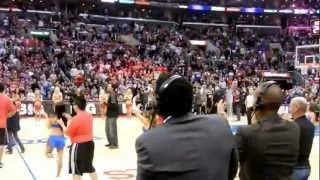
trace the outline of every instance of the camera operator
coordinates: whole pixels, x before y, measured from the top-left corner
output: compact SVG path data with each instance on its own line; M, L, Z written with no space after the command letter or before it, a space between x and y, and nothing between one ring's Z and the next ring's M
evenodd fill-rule
M299 128L295 123L283 120L277 113L284 99L283 91L277 83L273 81L268 81L260 86L255 93L255 102L253 108L254 117L252 126L241 127L236 135L240 159L240 180L279 180L290 179L298 158L299 148Z
M191 113L193 97L192 85L188 81L177 75L171 76L168 74L161 74L156 84L157 106L157 113L165 118L163 125L142 134L136 141L136 149L138 160L137 180L161 179L172 180L196 180L194 179L209 180L215 179L224 180L233 179L236 173L237 166L237 162L234 151L234 140L228 124L224 119L219 116L197 116Z

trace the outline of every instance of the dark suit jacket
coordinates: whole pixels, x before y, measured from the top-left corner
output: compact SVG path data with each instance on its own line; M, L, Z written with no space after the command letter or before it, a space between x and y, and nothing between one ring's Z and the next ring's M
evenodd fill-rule
M138 157L138 163L137 180L225 180L229 179L229 173L235 175L237 168L237 160L232 156L234 152L235 146L234 138L227 122L219 116L197 116L189 114L183 117L169 119L163 126L148 131L140 136L136 142L136 149Z
M240 160L240 180L290 180L295 164L296 164L299 151L299 128L295 123L282 120L279 116L275 115L267 118L259 124L257 124L240 128L236 136L239 150Z

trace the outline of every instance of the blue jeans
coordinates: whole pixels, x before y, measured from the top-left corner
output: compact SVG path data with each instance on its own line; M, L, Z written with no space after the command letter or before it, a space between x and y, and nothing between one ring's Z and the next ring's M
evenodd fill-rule
M18 135L17 131L11 132L13 131L8 131L8 140L9 140L7 148L10 151L12 151L12 149L16 144L17 142L19 146L22 152L23 150L24 152L24 148L25 149Z
M308 180L308 178L310 175L310 168L306 167L296 167L294 170L292 177L293 180Z
M107 138L108 141L111 146L118 146L118 142L117 125L117 117L107 117L105 129Z

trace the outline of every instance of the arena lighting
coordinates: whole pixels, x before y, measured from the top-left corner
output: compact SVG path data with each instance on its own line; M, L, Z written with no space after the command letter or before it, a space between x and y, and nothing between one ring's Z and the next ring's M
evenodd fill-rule
M189 41L191 45L196 46L206 46L207 45L207 41L201 40L191 40Z
M211 6L211 11L223 12L227 9L225 7L213 6Z
M17 8L0 8L0 11L4 11L9 12L9 11L16 12L22 12L22 10Z
M150 2L147 0L135 0L135 4L140 5L150 5Z
M278 13L278 10L274 9L264 9L264 13Z
M293 10L291 9L283 9L279 10L279 13L288 14L292 14L293 12Z
M119 0L101 0L101 2L108 3L114 3L118 1Z
M134 0L119 0L119 3L128 4L134 4L135 3Z
M229 7L225 10L228 12L240 12L240 8L230 7Z
M189 4L188 9L192 10L201 11L209 11L210 10L210 6L204 5L199 5L193 4L195 5L190 5Z
M310 9L309 12L309 14L315 14L316 12L316 10L314 9Z
M294 9L294 14L308 14L309 12L309 10L307 9Z
M55 14L55 12L49 11L33 10L27 10L28 13L33 13L46 14Z
M177 6L181 9L187 9L189 7L186 5L179 5Z
M189 25L200 26L210 26L223 27L227 27L230 25L226 24L222 24L212 23L207 23L193 22L184 22L181 24L185 25Z
M311 30L312 27L310 26L289 26L289 29L300 30Z
M9 8L0 8L0 11L9 11Z
M50 32L46 31L31 31L30 34L36 36L49 36L50 34Z
M246 13L255 13L260 14L264 12L264 9L262 8L247 8L241 7L240 11Z
M236 25L236 28L264 28L267 29L265 28L272 29L281 29L281 26L275 26L261 25L245 25L240 24Z

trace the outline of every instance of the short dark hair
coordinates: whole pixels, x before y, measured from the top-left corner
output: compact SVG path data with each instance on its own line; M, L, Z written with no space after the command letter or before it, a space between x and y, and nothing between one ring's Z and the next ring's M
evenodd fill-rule
M85 110L86 106L86 101L84 96L77 96L75 97L74 98L74 104L77 105L80 110Z
M5 87L3 83L0 83L0 93L4 92L5 88Z
M186 114L191 111L192 107L193 99L193 89L191 84L186 80L182 78L177 79L172 82L163 92L159 92L159 90L161 86L166 80L170 78L170 74L162 74L157 81L156 85L157 103L159 112L158 113L163 116L166 117L170 116L175 117L180 117Z

